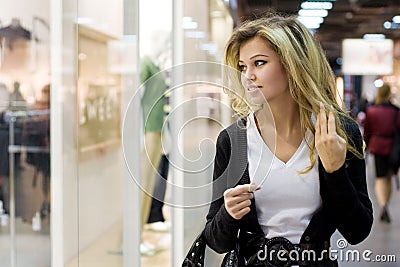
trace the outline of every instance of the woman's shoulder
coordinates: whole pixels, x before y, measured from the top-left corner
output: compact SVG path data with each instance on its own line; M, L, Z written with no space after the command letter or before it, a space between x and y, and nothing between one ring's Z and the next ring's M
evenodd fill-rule
M353 119L351 117L345 116L341 116L341 121L344 129L348 135L352 135L356 134L360 132L359 124Z
M232 140L236 140L239 136L246 135L246 119L239 119L237 120L226 127L219 132L218 141L227 141L232 144Z
M391 103L390 102L390 107L396 110L397 111L399 111L400 109L399 107Z
M382 111L395 109L396 110L400 110L398 106L395 105L390 102L383 102L385 103L378 104L374 104L369 106L368 109L371 110L380 110Z
M351 143L354 144L356 149L361 153L362 153L363 149L363 136L362 136L359 124L353 119L351 117L343 116L341 117L342 127L342 128L345 132Z
M234 122L232 123L228 126L223 129L220 133L221 136L221 134L224 135L237 134L246 130L247 129L246 124L247 124L247 120L246 118L244 119L238 119Z

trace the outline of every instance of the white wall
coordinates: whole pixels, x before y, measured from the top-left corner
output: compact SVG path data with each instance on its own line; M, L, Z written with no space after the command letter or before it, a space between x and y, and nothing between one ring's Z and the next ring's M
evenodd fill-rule
M14 0L12 1L2 1L1 3L0 16L0 20L2 27L6 26L10 24L12 18L18 18L21 20L21 24L28 29L32 29L32 20L34 16L37 16L49 21L50 15L49 11L50 5L50 0L36 0L32 1L20 0Z
M110 1L104 0L78 0L78 17L86 19L88 22L88 26L92 27L98 30L111 35L119 37L123 34L123 1L121 0Z
M166 45L166 41L167 41L172 29L172 20L171 16L172 12L172 0L141 0L140 3L139 21L140 41L140 49L141 55L146 55L155 56L161 52L167 49Z

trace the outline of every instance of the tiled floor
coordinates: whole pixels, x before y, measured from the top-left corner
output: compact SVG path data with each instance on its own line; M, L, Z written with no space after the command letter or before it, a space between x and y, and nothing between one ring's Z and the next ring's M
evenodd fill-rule
M16 267L50 267L50 245L49 224L42 224L42 231L33 231L30 224L22 221L20 217L16 221L16 235L14 241L16 245L15 252ZM11 266L10 247L11 239L8 227L0 227L0 267L7 267Z
M109 267L123 267L123 256L121 251L113 245L117 243L121 228L121 224L119 223L102 236L91 246L81 252L79 256L67 264L66 267ZM159 246L156 254L150 257L142 257L141 262L143 267L166 267L170 266L170 253L169 246L165 247L165 244L163 247ZM168 240L170 240L170 233L160 233L149 231L144 231L143 238L147 241L153 244L162 243L166 242L168 245Z

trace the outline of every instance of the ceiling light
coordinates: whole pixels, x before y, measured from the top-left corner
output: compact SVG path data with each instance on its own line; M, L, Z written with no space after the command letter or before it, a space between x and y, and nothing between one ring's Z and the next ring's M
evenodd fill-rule
M328 11L324 9L302 9L298 11L298 14L301 16L320 17L326 17L328 15Z
M320 26L320 24L316 23L304 22L300 22L308 29L318 29Z
M363 39L372 40L381 40L385 39L385 35L383 34L364 34L363 37Z
M385 82L381 79L376 79L374 82L375 87L377 88L381 87L384 83Z
M89 24L93 23L93 19L88 17L78 17L76 21L77 24Z
M328 10L332 9L333 5L331 2L304 2L301 4L301 8L304 9L324 9Z
M192 17L183 17L182 20L182 28L186 30L194 30L198 28L198 23L194 21L193 21Z
M222 11L218 10L215 10L211 12L211 17L214 18L220 18L224 17L224 15Z
M383 24L383 26L384 28L389 30L390 29L400 29L400 23L385 21Z
M186 38L197 39L204 39L208 36L207 35L204 31L187 31L185 32L185 36Z
M395 15L392 19L393 22L396 23L400 23L400 17L398 14L396 17Z
M306 28L311 29L317 29L319 28L321 23L323 22L323 18L317 17L298 17L298 19ZM322 18L322 22L321 20Z
M324 19L321 17L312 17L302 16L298 16L297 18L300 22L304 24L307 23L315 24L319 24L323 23Z

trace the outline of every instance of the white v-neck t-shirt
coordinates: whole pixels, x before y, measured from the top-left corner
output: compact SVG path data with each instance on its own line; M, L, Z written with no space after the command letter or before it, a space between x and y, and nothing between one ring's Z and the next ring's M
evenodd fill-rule
M264 233L267 238L280 237L285 237L295 244L299 243L302 235L309 223L313 215L321 206L320 186L318 172L318 163L316 163L311 171L305 174L296 173L303 170L310 165L309 154L309 148L304 138L297 150L289 160L285 163L275 156L271 150L265 143L256 126L254 119L254 114L250 114L248 122L247 137L248 148L247 149L250 181L262 186L260 190L254 192L255 200L257 209L258 221ZM306 137L309 142L313 137L310 132L307 132Z

